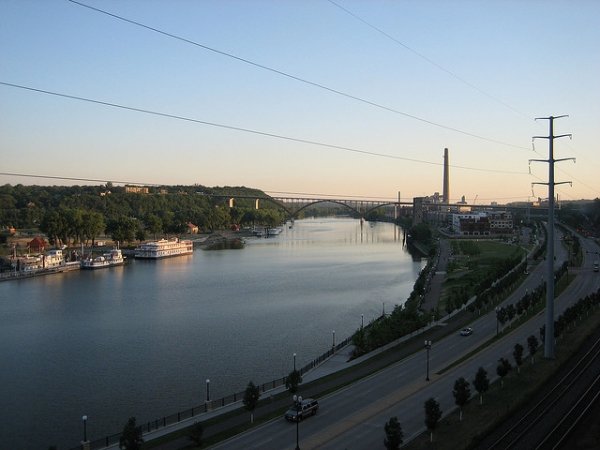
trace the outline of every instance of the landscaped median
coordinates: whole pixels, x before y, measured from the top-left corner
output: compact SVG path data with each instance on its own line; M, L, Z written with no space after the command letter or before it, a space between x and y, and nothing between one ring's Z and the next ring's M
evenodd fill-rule
M444 417L435 428L434 440L431 444L429 433L424 433L403 447L412 450L429 449L450 450L476 448L481 439L486 436L521 409L532 403L532 399L544 388L545 383L550 382L561 369L571 366L571 358L582 348L584 343L594 335L600 335L600 311L597 300L593 307L582 312L566 314L575 318L558 340L555 359L544 359L539 352L536 353L535 362L531 363L530 358L524 359L519 372L515 369L505 376L493 383L483 397L483 404L480 404L479 396L472 387L472 399L462 408L463 420L459 421L459 411L456 410Z

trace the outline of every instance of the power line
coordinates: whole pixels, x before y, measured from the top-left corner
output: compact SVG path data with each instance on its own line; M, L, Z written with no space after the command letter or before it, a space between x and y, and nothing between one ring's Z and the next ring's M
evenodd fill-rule
M215 48L204 45L194 41L118 15L80 2L75 0L66 0L71 3L125 22L148 30L198 47L252 66L298 81L359 102L428 124L437 127L489 142L505 146L529 151L529 148L489 138L439 123L404 112L339 90L306 79L235 55Z
M343 11L374 30L401 46L440 70L446 73L465 85L475 90L481 94L501 104L505 107L525 118L530 119L527 115L519 111L510 105L496 97L484 91L475 85L464 79L455 73L437 63L425 55L410 47L376 26L368 22L361 17L332 0L327 0L332 4Z
M151 183L145 183L130 181L109 180L86 178L73 177L57 176L48 175L30 174L18 173L0 172L0 176L6 176L21 177L30 178L51 179L73 181L97 182L102 183L113 183L129 185L161 186L161 184Z
M154 183L135 181L126 181L110 179L105 179L61 176L6 172L0 172L0 176L7 176L28 178L47 179L90 182L107 184L108 183L128 185L153 186L154 187L165 186L165 183ZM290 195L320 197L345 198L352 199L380 200L394 202L398 199L390 197L367 196L340 194L311 193L303 192L278 191L268 190L262 190L262 192L269 194ZM510 200L527 198L530 196L520 196L518 197L506 197L480 198L480 200Z
M1 85L64 98L126 110L157 116L200 124L235 131L247 133L311 145L378 157L431 165L441 166L443 163L403 157L399 156L379 153L343 146L287 136L273 133L201 120L183 116L135 107L83 97L51 91L0 81ZM458 169L496 173L527 175L527 173L521 172L498 170L454 165L449 166Z

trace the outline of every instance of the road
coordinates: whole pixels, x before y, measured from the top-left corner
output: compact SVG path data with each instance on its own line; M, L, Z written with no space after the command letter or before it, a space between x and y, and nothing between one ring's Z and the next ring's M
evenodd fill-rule
M300 448L347 449L381 448L384 436L383 425L392 416L397 416L402 426L406 442L424 431L424 401L431 396L437 399L445 415L455 408L452 392L454 381L461 376L471 381L480 365L486 369L491 381L497 377L495 369L499 358L503 356L511 360L514 344L520 342L527 350L526 339L532 333L539 338L539 327L544 323L544 314L540 313L526 324L511 332L473 357L440 375L438 373L494 336L496 332L496 319L493 312L474 321L471 325L475 331L473 335L466 337L451 335L433 345L430 355L431 381L425 382L426 354L423 350L379 372L319 400L321 407L317 416L300 423ZM295 425L278 418L248 432L239 435L213 448L217 449L276 449L295 448ZM584 258L584 264L567 291L555 300L555 311L558 316L571 303L600 287L600 277L592 271L590 258ZM524 295L526 289L531 291L542 281L545 264L538 264L530 273L527 279L503 304L514 303ZM556 266L566 260L567 252L560 244L560 231L556 232ZM583 251L597 251L595 243L582 238Z

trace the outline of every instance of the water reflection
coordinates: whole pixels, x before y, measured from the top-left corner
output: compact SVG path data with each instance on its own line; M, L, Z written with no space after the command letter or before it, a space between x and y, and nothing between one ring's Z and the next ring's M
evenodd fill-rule
M197 251L192 255L156 261L133 261L122 267L0 283L0 356L3 362L0 383L8 393L0 410L0 435L6 448L43 447L53 444L63 448L78 444L80 417L85 413L90 417L89 432L92 438L119 431L129 415L143 422L202 403L204 379L211 378L211 396L218 397L243 389L250 379L259 384L285 375L289 371L293 352L300 367L331 346L331 330L336 330L336 339L344 339L360 326L362 315L366 324L380 314L384 303L387 311L407 298L422 264L413 262L401 242L402 233L392 224L363 225L352 219L300 220L273 239L249 239L245 250ZM300 322L304 333L296 333Z

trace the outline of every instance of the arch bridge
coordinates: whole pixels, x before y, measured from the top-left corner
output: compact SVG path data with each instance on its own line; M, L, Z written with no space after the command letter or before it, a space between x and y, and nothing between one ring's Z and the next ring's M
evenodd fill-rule
M234 206L236 199L245 199L254 200L256 209L259 209L262 202L270 203L281 209L287 214L289 219L296 219L301 212L315 205L330 203L339 205L346 208L353 213L360 217L365 217L372 212L380 208L387 207L394 207L394 219L399 215L399 208L403 205L408 205L412 206L412 202L385 201L364 199L320 198L279 197L242 196L238 195L233 196L219 195L212 195L212 197L227 199L230 207Z

